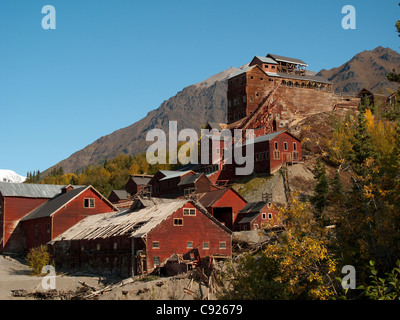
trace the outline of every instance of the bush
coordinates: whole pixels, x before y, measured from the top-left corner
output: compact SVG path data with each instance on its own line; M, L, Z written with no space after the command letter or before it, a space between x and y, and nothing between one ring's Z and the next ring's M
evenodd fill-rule
M31 248L26 258L26 260L29 266L32 270L31 273L35 275L38 275L42 273L42 268L50 263L50 255L48 251L47 252L47 247L46 245L42 245L34 248Z

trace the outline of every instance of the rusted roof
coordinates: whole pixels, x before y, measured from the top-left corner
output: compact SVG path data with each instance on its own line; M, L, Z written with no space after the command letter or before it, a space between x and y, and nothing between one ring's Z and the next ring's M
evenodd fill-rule
M175 200L168 203L158 204L138 210L132 211L128 210L120 213L108 213L89 216L84 219L48 243L53 244L59 241L84 240L91 240L100 238L104 239L109 237L124 236L139 238L144 236L165 220L184 205L189 202L196 206L200 211L217 224L228 233L233 234L230 230L213 217L205 210L198 205L195 201L189 200Z
M218 190L201 193L197 194L197 201L198 201L206 208L211 207L230 189L226 188L224 189Z

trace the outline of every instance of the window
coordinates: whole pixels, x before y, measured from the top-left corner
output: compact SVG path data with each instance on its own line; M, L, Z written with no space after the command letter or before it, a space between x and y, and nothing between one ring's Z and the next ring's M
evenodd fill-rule
M183 215L189 216L187 215L194 216L196 215L196 209L192 208L184 208L183 211Z
M101 247L100 243L99 245L98 243L96 247L97 251L100 251Z
M275 69L275 66L270 67L273 69Z
M154 266L158 266L160 264L158 255L157 257L153 257L153 262Z
M272 218L272 213L268 213L268 219L271 220Z
M265 64L265 68L268 68L268 66L269 65Z
M193 247L193 242L191 241L187 241L187 247L188 249L192 249Z
M246 96L243 96L243 102L246 102Z
M256 92L256 97L259 97L259 92Z
M209 242L203 242L203 249L209 249Z
M183 226L183 219L177 218L175 218L173 224L174 222L174 226Z
M275 142L274 144L275 150L278 150L278 142Z
M287 151L288 150L288 146L287 142L284 142L284 150Z
M274 152L274 158L275 160L279 160L280 158L280 152L276 150Z
M297 151L297 146L296 142L293 142L293 150L296 151Z
M266 219L266 213L262 213L262 219Z
M153 249L159 249L159 242L157 241L153 241Z
M94 208L95 206L95 199L93 198L85 198L84 201L84 207L87 208Z
M50 224L49 222L47 225L47 232L49 235L51 231Z
M219 242L219 248L222 249L226 249L226 242Z
M298 161L299 159L299 157L298 152L293 152L293 160Z
M253 79L253 76L249 77L252 79Z
M116 250L117 250L118 246L117 242L114 242L113 245L113 249Z

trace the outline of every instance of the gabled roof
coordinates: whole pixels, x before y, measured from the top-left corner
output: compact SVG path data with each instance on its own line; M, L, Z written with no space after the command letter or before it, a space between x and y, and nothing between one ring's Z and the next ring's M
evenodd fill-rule
M278 63L274 60L272 58L260 56L256 56L253 58L252 62L254 59L255 58L256 58L260 60L260 61L264 63L273 64L277 65Z
M171 215L187 203L190 202L197 207L200 211L217 224L228 233L232 233L228 228L223 225L195 202L191 200L174 200L167 203L158 204L135 211L127 211L120 213L108 213L89 216L84 219L48 243L51 244L58 241L84 240L83 239L89 240L101 238L103 239L111 237L122 236L126 236L135 238L139 238L144 236L165 220Z
M259 215L260 215L260 212L253 212L255 213L251 213L243 217L239 222L239 224L248 223L252 221Z
M215 190L197 194L197 201L206 208L212 207L214 205L230 190L245 202L247 202L243 197L239 195L239 193L232 188L222 188L224 189Z
M137 185L147 185L150 181L152 177L153 176L143 175L131 175L130 178L130 180L133 180L136 184Z
M279 61L284 62L296 64L307 66L307 64L303 61L299 59L291 58L283 56L272 54L268 54L267 57L269 57L275 60L275 61Z
M199 173L197 174L183 177L181 181L178 185L178 186L192 184L196 182L202 175L204 175L203 173Z
M256 67L260 68L259 67L258 65L252 65L254 66L249 66L242 69L233 74L229 77L228 76L228 80L238 76L244 73L246 73L250 70Z
M0 182L0 191L3 196L21 197L32 198L52 198L61 192L61 189L66 185L56 185L36 184L18 183Z
M163 170L159 170L161 173L165 175L166 176L158 181L162 181L167 180L169 179L179 177L186 174L191 172L194 173L196 173L195 172L191 170L183 171L173 171Z
M289 132L285 130L281 131L278 131L274 132L261 136L254 138L254 143L264 142L265 141L269 141L282 134L282 133L286 133L294 138L300 142L300 140ZM243 146L247 145L247 140L243 145ZM239 147L241 147L240 145Z
M83 192L88 189L92 189L96 193L114 209L117 211L119 210L115 207L96 190L91 186L83 187L76 188L66 193L61 193L57 195L37 208L32 211L20 220L23 221L30 220L38 218L49 217L51 216Z
M121 200L128 200L130 196L130 194L125 190L112 190L112 194L113 193Z
M263 201L260 201L256 202L249 202L238 212L244 214L255 213L259 213L264 207L268 205L268 203Z

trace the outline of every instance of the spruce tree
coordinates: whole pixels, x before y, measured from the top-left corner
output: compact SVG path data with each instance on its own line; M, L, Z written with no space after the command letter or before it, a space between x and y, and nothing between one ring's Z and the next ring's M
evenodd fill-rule
M329 192L329 182L328 177L326 171L326 167L318 157L316 166L314 169L314 177L317 182L314 190L314 194L311 201L316 211L316 218L320 218L327 204L327 196Z

